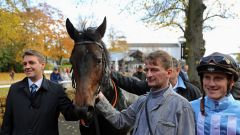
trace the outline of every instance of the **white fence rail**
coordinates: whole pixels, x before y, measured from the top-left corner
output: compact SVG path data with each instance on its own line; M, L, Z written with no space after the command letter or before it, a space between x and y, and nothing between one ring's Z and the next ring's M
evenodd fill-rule
M9 85L0 85L0 88L9 88L11 86Z
M58 84L64 85L62 86L65 87L65 88L71 86L71 80L66 80L68 81L62 81ZM8 88L12 85L0 85L0 88Z

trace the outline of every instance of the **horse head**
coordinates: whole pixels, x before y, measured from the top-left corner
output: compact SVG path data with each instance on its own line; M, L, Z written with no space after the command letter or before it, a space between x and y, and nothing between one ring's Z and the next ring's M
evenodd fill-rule
M80 107L88 107L89 110L93 109L95 103L96 97L103 83L104 77L107 71L109 61L108 54L107 50L102 40L104 36L106 28L106 16L101 25L96 28L89 27L89 28L78 31L72 24L68 18L66 21L66 25L67 31L69 35L74 41L74 47L71 54L70 59L72 66L72 82L73 86L76 90L75 99L76 105Z

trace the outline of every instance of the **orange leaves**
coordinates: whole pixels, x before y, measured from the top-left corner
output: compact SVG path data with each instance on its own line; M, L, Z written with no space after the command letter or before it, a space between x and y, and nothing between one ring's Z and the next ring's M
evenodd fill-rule
M111 41L111 47L107 50L114 52L124 52L128 50L128 45L126 40L116 39L115 41Z
M45 55L50 58L56 59L56 60L64 58L68 58L72 50L73 44L66 34L65 25L63 18L62 12L57 9L50 6L44 3L39 5L35 7L25 7L11 6L13 5L5 6L8 8L0 8L0 49L4 47L11 48L14 46L16 46L10 50L15 51L15 58L18 62L17 57L19 57L23 50L28 49L35 49L41 52Z

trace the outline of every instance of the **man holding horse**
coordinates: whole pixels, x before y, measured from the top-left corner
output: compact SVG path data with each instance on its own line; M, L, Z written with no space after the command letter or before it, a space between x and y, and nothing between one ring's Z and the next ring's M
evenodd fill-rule
M170 83L172 84L174 91L175 91L180 95L184 97L189 101L192 101L201 97L201 92L199 89L199 88L187 81L181 73L181 70L180 63L176 58L172 57L173 63L172 69L172 73L170 77ZM151 87L149 85L148 87L147 81L139 81L134 78L125 76L117 72L112 72L111 74L111 78L113 79L116 84L116 85L129 92L135 94L140 95L145 94L150 91Z
M98 96L99 102L95 105L105 117L109 121L117 128L121 128L132 127L134 124L134 129L133 134L136 135L153 135L155 134L160 135L164 134L179 135L195 135L195 124L194 120L193 111L190 104L186 99L174 92L172 86L169 81L172 70L172 58L167 52L159 50L151 53L146 57L145 62L145 68L147 79L147 84L151 88L150 92L145 95L142 95L136 102L131 105L126 109L120 112L115 110L111 105L106 99L104 95L100 92Z
M24 135L28 134L35 135L59 135L58 126L58 118L61 111L66 120L79 120L80 116L84 116L83 115L82 111L74 106L71 101L66 95L61 85L54 83L43 76L43 72L45 65L45 59L43 55L38 52L34 50L26 50L23 55L23 66L26 77L21 81L15 83L11 85L7 98L6 105L6 110L4 115L3 122L0 135Z

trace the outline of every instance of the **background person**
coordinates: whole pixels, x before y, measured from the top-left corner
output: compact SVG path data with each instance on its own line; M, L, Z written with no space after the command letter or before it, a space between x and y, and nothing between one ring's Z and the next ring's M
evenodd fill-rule
M234 99L239 100L240 100L240 77L234 84L231 91L230 92L234 98Z
M61 69L60 76L62 79L62 80L67 81L71 80L70 75L67 71L68 70Z
M11 81L14 81L15 72L12 68L9 74Z
M184 79L183 78L185 77L180 75L181 69L181 65L180 60L179 62L176 58L172 57L173 61L173 68L172 66L173 71L170 77L170 82L172 85L175 92L176 92L190 101L200 98L202 96L201 93L201 92L198 87L197 87Z
M186 63L185 61L180 60L181 66L181 68L180 75L183 77L181 78L185 80L183 81L188 81L189 83L188 71L189 67Z
M71 87L69 83L71 80L70 76L69 75L66 71L67 70L61 69L60 70L60 76L62 79L62 81L58 81L58 83L59 83L63 86L64 90L67 90L67 88Z
M71 101L64 92L63 88L58 84L54 83L43 77L43 72L45 65L45 59L42 54L34 50L26 50L23 55L23 66L26 77L22 80L11 85L6 101L6 107L3 119L0 135L25 135L29 134L34 135L59 135L58 126L58 118L61 112L66 120L77 120L84 115L83 111L82 111L74 106Z
M100 91L99 97L99 101L96 105L97 109L104 115L106 119L112 123L116 128L134 127L133 135L161 135L165 134L174 135L195 135L195 125L194 118L191 106L189 102L184 98L173 91L171 84L170 85L169 80L172 70L172 59L170 55L164 51L158 51L150 53L146 58L145 61L145 68L147 79L148 86L152 88L149 93L140 97L136 102L131 105L126 109L120 112L114 109L108 101Z
M201 135L240 135L240 102L234 99L230 92L234 84L239 78L238 71L238 67L236 63L232 57L228 55L216 52L208 56L204 57L200 60L200 64L197 67L197 69L204 92L202 98L191 102L195 114L197 135Z
M140 64L137 68L137 70L134 74L133 72L133 76L141 80L146 80L146 74L145 74L141 65Z
M54 67L53 71L50 75L50 80L54 82L58 83L62 81L63 81L63 80L60 73L59 72L58 68L56 67Z

